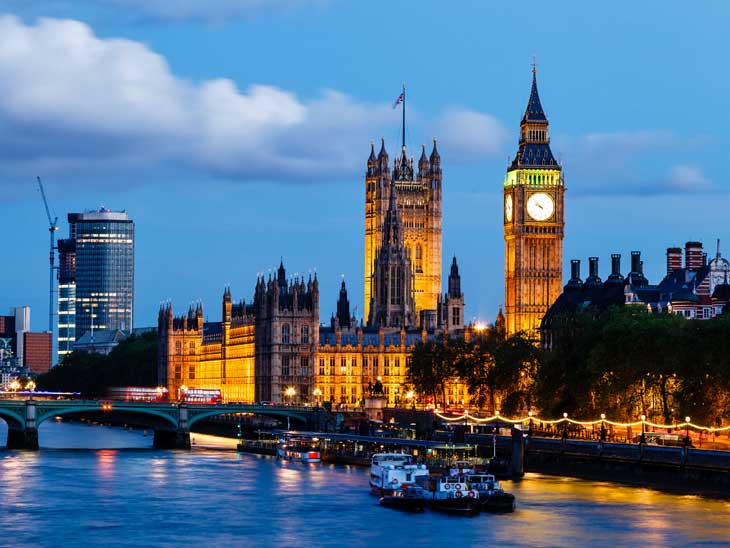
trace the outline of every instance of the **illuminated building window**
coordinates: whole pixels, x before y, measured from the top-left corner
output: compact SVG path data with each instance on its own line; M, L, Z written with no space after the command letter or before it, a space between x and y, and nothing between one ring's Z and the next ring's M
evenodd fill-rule
M282 357L282 376L289 376L290 374L290 356L286 355L285 355L283 356Z
M389 376L390 374L390 364L389 357L386 356L384 359L384 374L385 376Z
M324 358L320 358L319 363L319 374L320 376L324 376L325 374L325 360Z
M282 344L290 344L291 337L290 332L290 328L289 324L283 324L282 329Z
M308 376L308 369L309 359L307 356L303 356L301 357L300 358L300 372L301 376L305 377Z
M182 353L182 343L179 341L178 340L175 344L175 350L178 355Z
M196 379L195 378L195 366L190 366L189 369L189 373L188 378L192 380Z
M302 326L301 329L301 344L309 344L309 327L307 326Z
M178 365L175 366L174 374L175 380L179 382L180 380L181 382L181 367Z

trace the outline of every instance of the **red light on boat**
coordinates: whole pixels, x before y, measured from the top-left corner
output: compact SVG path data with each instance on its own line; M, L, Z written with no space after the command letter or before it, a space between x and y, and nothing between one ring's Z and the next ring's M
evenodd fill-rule
M307 455L308 459L319 459L320 457L320 456L319 452L315 451L309 451Z

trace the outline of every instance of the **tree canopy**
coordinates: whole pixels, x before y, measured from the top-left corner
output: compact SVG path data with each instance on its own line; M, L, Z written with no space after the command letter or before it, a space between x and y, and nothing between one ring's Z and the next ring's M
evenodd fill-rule
M138 336L132 335L123 341L106 356L82 351L69 353L60 364L37 378L36 382L38 390L46 390L70 392L79 392L86 397L101 397L105 395L108 388L114 386L143 386L154 387L157 383L157 332L151 331Z

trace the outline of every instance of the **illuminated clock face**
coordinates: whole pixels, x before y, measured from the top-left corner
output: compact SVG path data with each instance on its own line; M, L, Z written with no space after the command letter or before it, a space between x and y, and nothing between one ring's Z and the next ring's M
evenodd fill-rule
M543 221L551 218L554 212L554 201L548 194L540 192L540 193L531 194L527 201L527 212L531 219L538 221Z
M511 222L513 215L513 202L512 195L508 195L505 200L505 217L507 222Z

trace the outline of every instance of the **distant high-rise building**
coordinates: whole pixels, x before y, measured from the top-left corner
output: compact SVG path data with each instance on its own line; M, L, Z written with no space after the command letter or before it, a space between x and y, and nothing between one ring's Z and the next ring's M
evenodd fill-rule
M76 244L74 239L60 239L58 243L59 262L58 273L58 324L57 347L59 361L66 355L72 352L76 338Z
M6 361L9 355L14 361L17 367L29 369L32 373L44 373L51 367L52 349L52 334L48 332L30 332L30 307L26 306L11 308L11 315L5 316L0 316L0 337L3 341L1 345L3 355L1 361Z
M65 338L74 337L75 341L88 331L95 329L116 329L127 331L133 329L134 263L134 224L125 211L117 212L102 208L98 210L68 214L70 238L64 241L64 254L61 258L61 269L59 273L59 284L64 269L65 299L75 298L75 318L73 322L73 335L70 335L71 323L66 323ZM70 307L70 299L59 303L59 313L62 304ZM67 343L72 341L61 341L59 327L59 351L61 342ZM66 344L65 351L70 350Z

